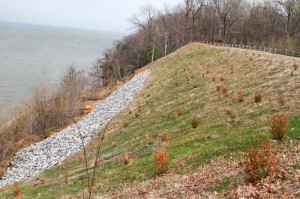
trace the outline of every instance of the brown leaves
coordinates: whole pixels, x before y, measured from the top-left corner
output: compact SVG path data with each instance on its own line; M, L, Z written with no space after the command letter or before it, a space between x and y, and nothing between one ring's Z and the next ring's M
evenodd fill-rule
M239 164L240 155L230 158L218 157L207 162L202 165L196 170L191 173L180 175L169 172L168 174L161 176L142 182L137 185L124 187L111 195L105 197L110 198L134 198L138 197L149 198L230 198L299 198L300 196L299 188L300 176L300 169L295 169L293 166L298 162L300 162L300 141L288 142L278 148L279 153L281 169L277 174L262 180L255 185L247 184L243 175L241 175L243 167ZM236 180L231 182L227 190L220 192L214 191L216 185L225 179L234 179Z

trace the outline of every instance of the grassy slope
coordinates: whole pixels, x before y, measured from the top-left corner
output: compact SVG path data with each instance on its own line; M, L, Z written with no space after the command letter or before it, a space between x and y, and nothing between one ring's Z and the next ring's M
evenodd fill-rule
M102 194L116 190L123 183L136 183L150 178L154 176L152 168L152 156L157 149L166 149L171 157L171 172L184 173L194 170L207 160L217 156L228 156L232 153L246 149L249 144L248 141L255 132L270 136L267 129L268 123L267 116L278 111L287 112L291 121L288 136L294 138L300 135L299 99L300 95L300 75L291 76L291 72L298 75L300 71L294 65L300 66L299 59L259 52L210 46L196 43L191 43L165 58L159 60L150 65L152 72L143 90L126 109L111 122L106 135L101 155L108 158L102 162L97 170L96 193ZM79 153L57 167L47 170L39 177L23 183L21 187L22 198L36 198L38 195L43 198L51 198L69 194L81 196L83 167L83 155ZM200 119L199 127L195 129L191 128L190 121L191 115L197 115ZM89 160L94 159L96 138L88 147ZM172 139L169 143L162 143L160 137L165 129ZM258 103L253 102L253 97L256 90L262 94L262 102ZM129 152L130 161L129 165L123 165L122 159L125 151ZM228 97L215 89L218 84L228 89ZM243 91L245 95L245 102L237 102L236 96L239 91ZM13 189L7 189L0 197L13 197ZM230 110L235 122L230 124L231 118L226 114L225 109ZM176 112L178 108L183 108L183 116L178 117ZM138 118L134 117L140 104L142 111ZM146 133L151 138L150 143L145 139ZM124 129L125 120L130 124ZM156 139L152 137L155 133L159 133ZM67 184L62 183L66 178L68 176ZM216 76L216 81L212 81L212 76Z

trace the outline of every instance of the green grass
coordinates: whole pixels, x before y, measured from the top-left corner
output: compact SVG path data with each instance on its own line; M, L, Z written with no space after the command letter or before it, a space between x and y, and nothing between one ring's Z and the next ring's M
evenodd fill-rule
M227 52L227 48L210 47L193 43L177 51L166 58L155 62L151 65L152 71L148 81L143 90L126 109L113 119L106 133L103 147L101 151L101 157L116 155L113 159L101 162L96 173L95 193L103 194L114 191L124 184L131 184L140 182L155 176L152 167L152 159L156 150L163 149L168 152L171 160L170 170L180 174L192 171L206 161L218 156L228 156L233 153L247 150L254 132L264 136L271 136L267 130L261 130L268 126L266 116L276 111L289 112L290 125L286 137L292 139L300 137L300 116L295 114L299 108L299 103L293 102L293 110L279 106L274 95L278 88L285 88L282 82L291 81L289 77L280 79L271 86L264 81L270 72L265 63L254 58L249 62L250 55L236 51ZM82 181L79 176L84 174L82 154L77 154L58 167L49 169L40 175L46 179L44 185L33 179L21 185L23 198L36 198L39 192L45 198L53 198L63 194L68 195L81 194L83 181L86 188L86 179ZM87 147L89 164L95 158L95 141ZM235 116L233 124L227 123L228 117L223 110L230 106ZM260 103L253 103L254 90L261 90L264 100ZM217 191L225 190L229 185L231 179L226 179L215 186ZM190 122L191 115L196 115L200 118L198 128L192 128ZM222 93L215 90L215 86L221 84L229 90L228 96L224 97ZM163 131L167 131L171 138L170 143L162 143L161 136ZM236 99L236 95L240 90L245 92L245 102L239 103ZM64 185L62 174L67 170L70 181ZM124 152L129 152L129 164L125 165L123 161ZM139 117L135 118L134 114L137 110L139 105L143 107ZM183 109L183 113L179 118L176 111L179 107ZM13 197L13 192L9 191L0 195ZM254 64L259 64L260 73L255 72ZM213 83L210 78L213 74L217 76L217 80ZM149 145L145 138L147 132L151 140ZM122 127L126 120L130 125L126 128ZM271 75L277 78L278 72L273 71ZM159 134L156 140L151 136L155 133ZM234 69L234 74L230 74L231 65ZM129 108L133 108L133 113L129 115ZM222 76L225 80L221 82L218 77ZM288 95L292 100L296 95ZM246 74L250 76L246 78L242 76ZM249 72L249 68L253 68L252 72ZM284 92L290 92L286 88Z
M217 184L216 183L215 189L217 192L221 192L225 190L229 189L230 183L231 185L231 179L229 178L227 178L225 179Z

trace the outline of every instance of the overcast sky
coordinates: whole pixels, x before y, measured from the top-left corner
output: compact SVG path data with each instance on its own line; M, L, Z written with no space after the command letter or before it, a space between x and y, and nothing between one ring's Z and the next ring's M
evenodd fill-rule
M165 5L175 5L184 0L0 0L0 21L23 23L48 25L74 27L80 28L97 29L110 31L127 32L131 26L128 20L134 13L137 13L140 7L149 4L158 9L163 9Z

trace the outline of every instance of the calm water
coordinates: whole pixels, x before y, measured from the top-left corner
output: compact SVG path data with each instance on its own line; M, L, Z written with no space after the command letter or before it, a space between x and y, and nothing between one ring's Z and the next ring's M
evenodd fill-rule
M85 30L73 29L50 27L27 25L0 23L0 112L13 112L16 106L20 105L22 100L28 98L32 92L32 88L41 82L58 83L67 66L71 64L75 65L79 69L83 69L87 71L91 68L94 61L102 55L103 50L111 46L113 41L122 37L122 33L117 33Z

